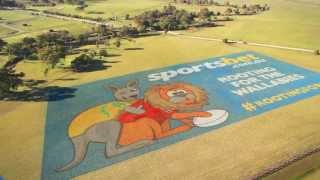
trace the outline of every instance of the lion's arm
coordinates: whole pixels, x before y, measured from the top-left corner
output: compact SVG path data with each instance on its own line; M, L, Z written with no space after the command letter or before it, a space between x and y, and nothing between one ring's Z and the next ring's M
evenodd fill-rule
M186 119L196 117L210 117L211 115L211 113L207 112L190 112L186 113L174 113L172 116L173 119Z
M176 119L179 121L185 124L190 126L194 126L193 121L192 119Z

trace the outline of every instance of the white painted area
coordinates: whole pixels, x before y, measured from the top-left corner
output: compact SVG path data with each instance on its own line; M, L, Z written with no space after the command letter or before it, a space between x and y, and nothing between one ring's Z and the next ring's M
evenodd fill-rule
M220 124L224 122L228 119L229 114L226 110L218 109L212 109L214 110L206 111L212 114L212 116L208 117L200 117L194 118L193 122L194 124L195 125L199 127L207 127L214 126Z

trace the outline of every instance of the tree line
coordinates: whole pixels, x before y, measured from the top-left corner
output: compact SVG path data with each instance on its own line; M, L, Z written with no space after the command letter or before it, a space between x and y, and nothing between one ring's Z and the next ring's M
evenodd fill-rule
M257 14L257 13L270 10L270 6L267 4L245 4L239 5L230 3L229 1L221 2L216 1L212 0L174 0L174 3L179 4L177 3L191 5L197 4L195 5L210 6L222 6L229 7L224 11L226 12L218 12L218 14L225 15L229 15L227 16L234 15L250 15Z
M106 47L110 45L111 39L114 39L113 45L118 48L121 46L121 42L123 39L130 40L131 35L138 33L136 29L132 27L126 26L116 29L108 27L104 25L98 25L100 26L93 27L92 30L75 36L67 31L58 31L50 30L47 32L34 37L24 37L21 41L13 43L8 43L2 39L0 39L0 53L7 56L8 60L4 66L0 67L0 99L5 97L24 84L23 78L25 73L16 73L15 68L16 65L23 60L31 60L35 61L40 60L47 64L47 67L44 72L46 74L49 70L54 68L68 55L81 53L76 49L85 45L97 45L98 50L85 51L73 59L69 68L75 72L84 72L94 70L103 69L104 67L102 57L108 57L108 52Z
M214 26L215 24L211 17L216 15L213 11L209 11L207 8L201 9L200 13L193 12L189 12L183 9L177 9L175 6L169 5L164 7L160 10L155 10L147 11L141 14L134 17L133 21L139 32L143 32L153 30L162 30L166 31L173 30L181 30L196 26Z
M61 16L68 17L76 18L85 20L89 20L93 21L100 22L106 21L106 19L101 18L103 17L98 17L94 18L94 17L83 16L75 14L68 14L55 11L44 10L43 13L48 14ZM36 13L35 15L37 15Z
M0 0L0 9L3 8L7 7L11 7L24 8L25 7L24 4L21 3L14 0Z

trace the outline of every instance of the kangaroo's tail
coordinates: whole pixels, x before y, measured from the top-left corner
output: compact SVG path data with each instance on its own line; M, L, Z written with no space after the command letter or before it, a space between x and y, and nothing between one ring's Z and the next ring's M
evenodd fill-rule
M74 151L74 155L73 160L72 160L67 164L62 167L56 169L57 172L65 171L78 165L84 159L87 152L87 149L89 142L85 136L78 136L71 139L73 144Z

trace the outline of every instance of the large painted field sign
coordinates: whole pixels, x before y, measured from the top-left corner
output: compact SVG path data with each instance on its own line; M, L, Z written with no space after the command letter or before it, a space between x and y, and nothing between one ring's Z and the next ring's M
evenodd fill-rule
M73 97L56 99L57 92L50 93L53 100L48 102L45 136L42 179L67 179L132 158L186 139L214 130L279 107L320 94L320 77L318 73L285 63L254 52L242 52L221 57L211 58L188 64L182 64L123 76L99 81L75 87L76 91Z

